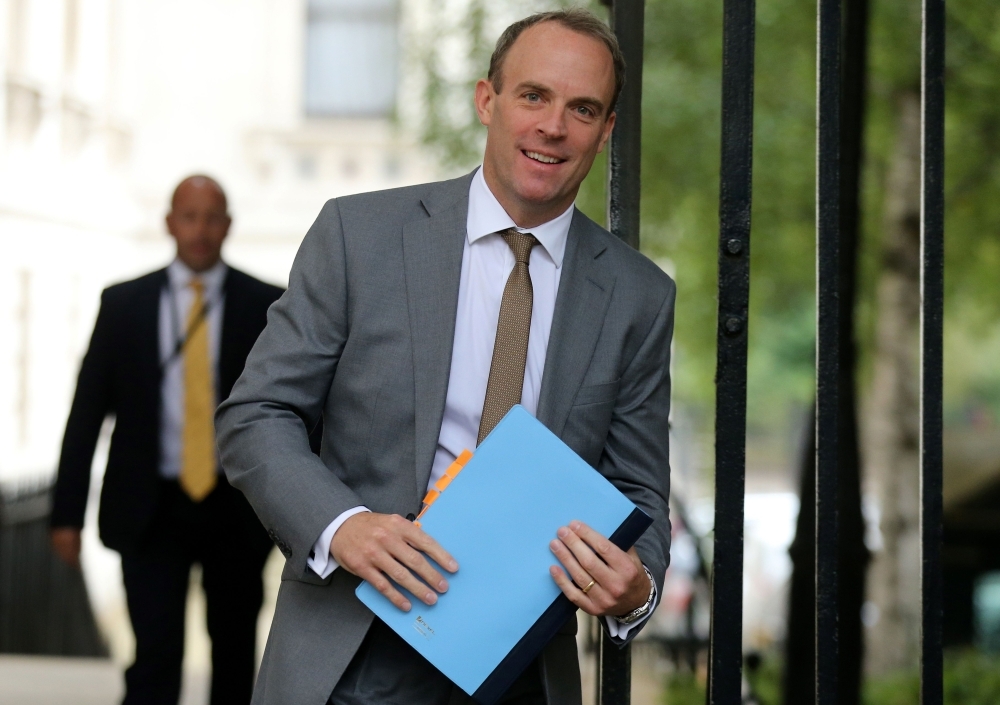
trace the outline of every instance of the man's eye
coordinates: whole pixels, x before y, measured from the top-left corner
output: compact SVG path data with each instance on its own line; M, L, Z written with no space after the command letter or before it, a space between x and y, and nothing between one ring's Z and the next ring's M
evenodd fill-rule
M589 108L585 106L579 106L577 109L578 114L585 117L589 117L593 115L593 111Z
M535 93L529 93L525 96L528 101L533 102L540 100L540 98L539 94Z

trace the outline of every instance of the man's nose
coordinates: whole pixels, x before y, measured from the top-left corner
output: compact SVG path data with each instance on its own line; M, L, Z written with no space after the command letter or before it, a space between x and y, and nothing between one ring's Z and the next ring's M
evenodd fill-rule
M558 139L566 136L567 130L567 126L565 116L565 111L562 106L552 106L546 113L538 125L539 132L548 139Z
M197 230L199 235L206 236L212 231L212 220L210 216L203 216L197 219Z

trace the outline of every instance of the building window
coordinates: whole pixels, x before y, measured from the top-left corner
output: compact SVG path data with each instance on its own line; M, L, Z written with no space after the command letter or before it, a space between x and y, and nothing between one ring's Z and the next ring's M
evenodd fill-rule
M305 110L309 116L387 116L393 111L395 103L399 47L398 36L398 0L308 0L308 17L305 78Z

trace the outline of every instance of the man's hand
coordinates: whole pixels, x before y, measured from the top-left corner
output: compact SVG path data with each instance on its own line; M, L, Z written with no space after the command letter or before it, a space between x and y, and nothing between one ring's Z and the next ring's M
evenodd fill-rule
M59 558L72 567L77 568L81 567L79 559L81 547L81 530L75 527L57 527L50 530L50 539L53 550Z
M550 573L563 592L577 607L594 616L622 616L645 604L652 588L635 549L624 552L600 534L581 522L573 520L568 527L561 527L557 532L557 537L549 546L565 569L555 566L550 567Z
M353 516L346 520L335 533L330 548L330 553L340 566L367 581L402 611L411 610L411 602L393 586L392 580L429 605L436 603L438 593L444 593L448 588L447 580L426 560L425 553L452 574L458 570L458 564L438 543L411 522L401 516L364 512Z

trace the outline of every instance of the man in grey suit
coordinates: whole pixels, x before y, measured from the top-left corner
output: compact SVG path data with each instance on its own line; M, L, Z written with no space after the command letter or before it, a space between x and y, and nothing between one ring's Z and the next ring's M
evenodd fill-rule
M519 402L655 520L633 549L625 553L587 526L574 521L554 535L552 578L574 604L593 616L622 644L635 636L656 602L669 559L668 468L669 358L676 287L662 271L574 209L575 194L614 127L614 104L624 80L624 63L612 33L589 13L575 10L535 15L510 26L497 43L488 77L476 85L475 106L489 133L482 168L460 179L330 200L308 233L292 268L288 291L269 311L268 324L247 362L246 370L217 416L222 463L232 484L244 492L287 561L253 702L350 705L462 703L467 697L357 601L353 590L365 578L404 611L412 606L394 584L430 605L448 588L447 579L425 560L429 555L448 573L459 569L455 559L411 521L426 490L464 448L474 448L511 406ZM502 702L572 704L581 700L574 617L512 686ZM322 418L322 455L310 453L308 435ZM518 590L518 574L495 576Z

